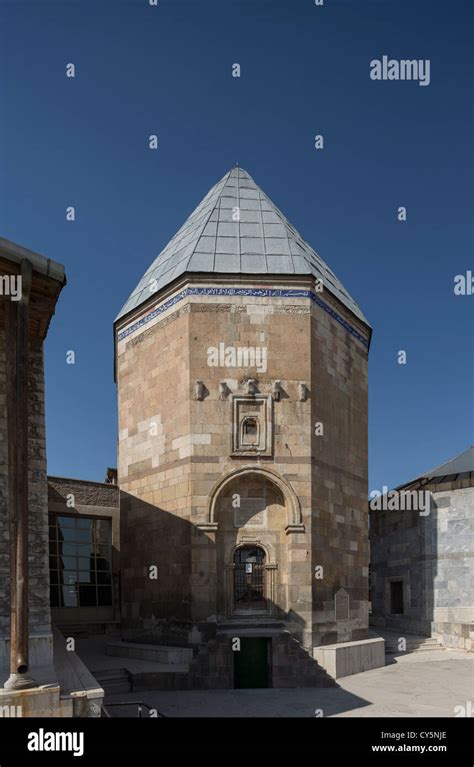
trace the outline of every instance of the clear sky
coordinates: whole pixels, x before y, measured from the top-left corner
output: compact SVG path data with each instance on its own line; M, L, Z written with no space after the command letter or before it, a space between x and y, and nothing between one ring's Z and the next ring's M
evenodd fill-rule
M113 319L147 267L212 185L239 161L340 278L374 327L369 366L369 490L398 484L464 450L472 441L472 295L455 296L453 279L473 266L472 105L472 0L325 0L321 8L311 0L159 0L156 8L146 0L0 1L0 234L66 265L68 284L61 295L46 343L46 389L48 473L103 481L107 466L115 466L117 441L116 390L113 378ZM370 80L370 61L385 55L395 59L430 59L430 83ZM158 134L158 151L148 149L148 135ZM65 210L75 205L76 222L66 222ZM314 135L324 135L325 149L314 149ZM66 78L66 64L75 63L76 78ZM66 351L76 352L76 365L66 365ZM407 207L407 221L396 219L399 206ZM398 365L398 350L407 352L407 365ZM232 77L232 64L241 64L241 78Z

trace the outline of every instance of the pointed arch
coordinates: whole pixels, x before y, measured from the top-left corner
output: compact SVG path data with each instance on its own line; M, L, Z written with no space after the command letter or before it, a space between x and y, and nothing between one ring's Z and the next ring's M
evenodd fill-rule
M304 527L300 502L290 483L272 469L247 465L231 471L216 483L209 494L208 501L205 527L217 530L216 506L219 497L237 478L256 476L261 477L277 487L283 497L287 513L287 525L285 529L286 533L304 532Z

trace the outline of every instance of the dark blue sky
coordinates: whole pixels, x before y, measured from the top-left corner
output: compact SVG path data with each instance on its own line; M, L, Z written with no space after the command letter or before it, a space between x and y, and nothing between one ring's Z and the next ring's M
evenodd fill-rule
M65 264L68 283L61 296L46 344L48 472L52 474L102 480L107 466L116 466L116 392L113 376L113 319L145 270L206 192L238 160L342 280L374 327L369 370L369 445L370 489L396 485L464 450L472 441L472 296L454 296L453 277L472 268L472 99L472 4L470 0L326 0L322 8L309 0L160 0L154 8L145 0L67 0L24 2L1 2L0 234ZM431 59L431 84L425 88L413 82L373 82L369 77L369 62L384 55L400 59ZM149 151L146 138L156 132L160 149ZM76 206L77 221L65 222L66 206ZM324 134L325 150L314 150L314 134ZM407 206L407 222L397 222L397 207ZM76 79L65 78L68 62L76 64ZM407 350L407 365L397 364L398 349ZM231 65L241 63L241 79L231 77ZM68 349L76 351L76 365L65 364Z

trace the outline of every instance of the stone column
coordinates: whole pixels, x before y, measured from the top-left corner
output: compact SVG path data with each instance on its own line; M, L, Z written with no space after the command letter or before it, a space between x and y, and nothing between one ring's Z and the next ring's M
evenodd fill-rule
M275 617L276 613L276 600L275 577L275 573L277 568L277 564L265 564L265 597L267 601L267 608L270 615Z
M226 611L226 616L229 617L233 614L234 610L234 579L235 563L225 565L225 575Z
M28 408L29 382L29 339L28 334L29 306L32 272L30 261L23 260L21 264L21 297L19 301L8 301L6 307L6 387L9 479L8 484L8 499L10 518L10 675L3 688L10 690L19 690L38 686L27 674L29 669L28 624Z

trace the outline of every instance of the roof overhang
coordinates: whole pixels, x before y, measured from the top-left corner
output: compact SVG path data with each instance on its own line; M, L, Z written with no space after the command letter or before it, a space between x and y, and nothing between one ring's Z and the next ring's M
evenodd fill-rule
M66 282L65 270L63 265L8 240L0 237L0 278L2 282L0 294L0 327L5 327L5 313L4 308L6 300L11 300L11 296L5 293L4 289L7 279L13 280L21 274L22 261L28 261L32 269L32 279L29 303L29 335L43 341L46 336L51 319L54 314L57 301L60 293Z

